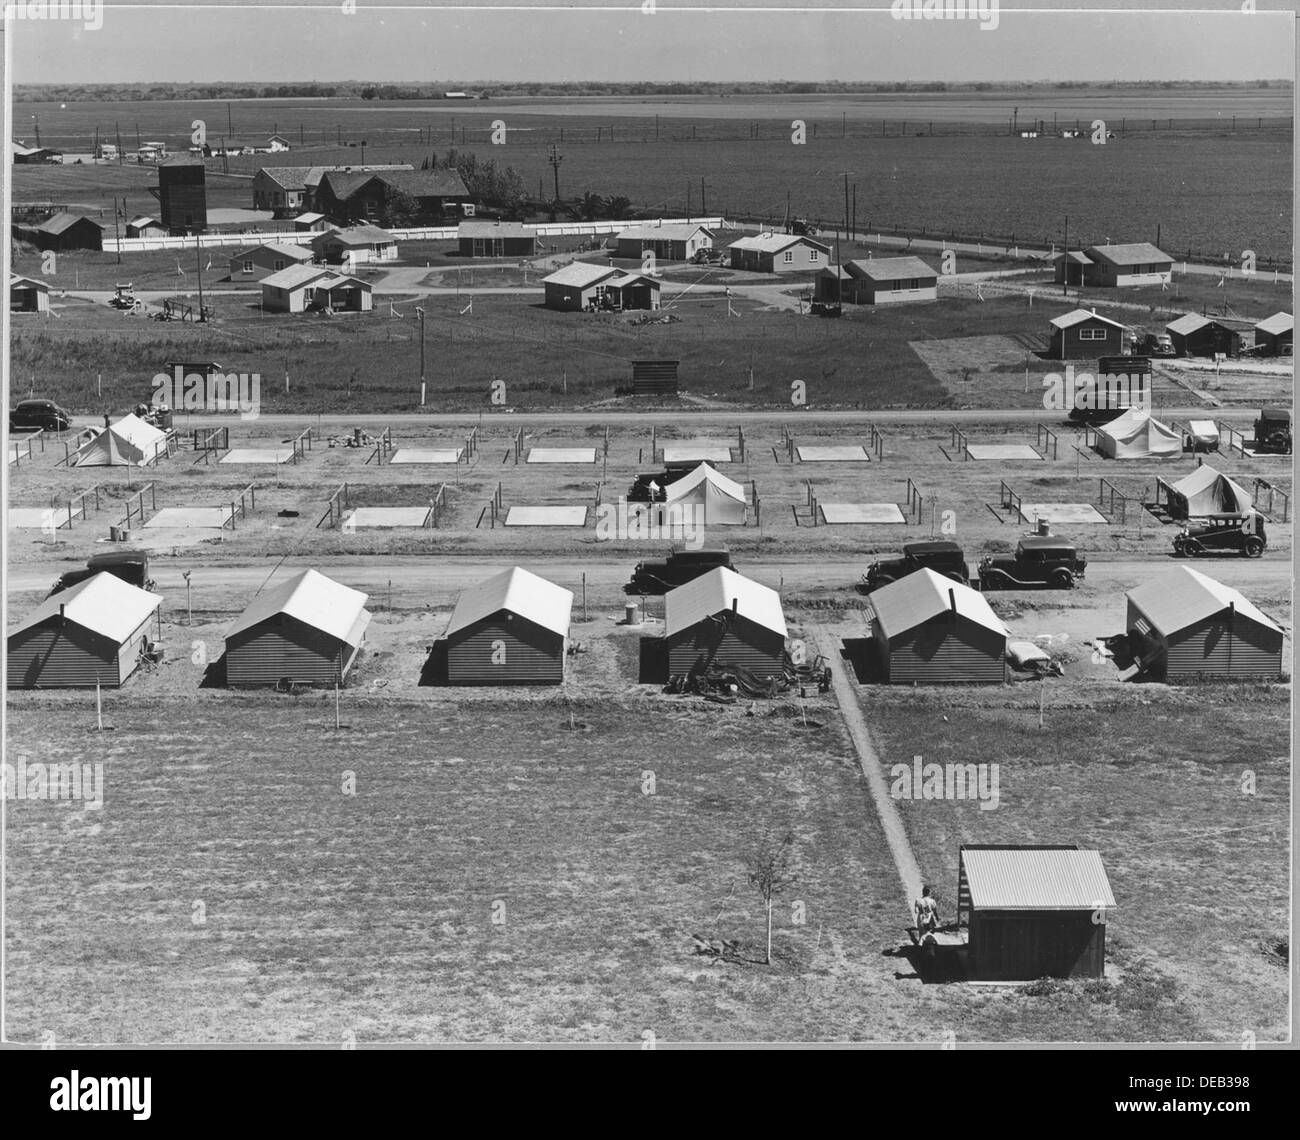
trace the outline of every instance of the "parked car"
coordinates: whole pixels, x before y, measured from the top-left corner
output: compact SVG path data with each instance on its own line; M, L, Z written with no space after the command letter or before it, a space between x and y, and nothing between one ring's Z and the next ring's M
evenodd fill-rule
M69 430L72 425L71 414L52 401L41 399L28 399L20 402L11 408L9 414L9 431L25 430L29 431L42 430L57 432Z
M901 556L873 562L862 577L862 592L868 593L925 567L963 584L969 584L969 569L962 547L954 541L948 540L920 541L904 544Z
M735 570L730 554L726 546L706 546L695 550L673 547L665 561L643 561L637 565L625 592L629 594L663 594L718 567Z
M1172 357L1177 355L1171 336L1165 332L1159 333L1148 333L1144 338L1142 344L1142 350L1145 355L1157 357Z
M155 584L149 576L148 552L137 550L128 550L92 556L87 562L86 568L66 572L57 579L48 596L59 593L102 572L108 572L141 589L152 590Z
M1287 408L1267 407L1262 409L1254 425L1255 441L1253 450L1263 453L1292 454L1292 440L1291 413Z
M1086 573L1086 558L1079 554L1075 542L1061 537L1035 535L1022 538L1012 556L990 556L982 560L979 566L979 581L981 589L1014 588L1030 586L1040 586L1062 589L1072 588Z
M1253 558L1261 556L1268 544L1264 516L1252 510L1247 516L1235 515L1212 516L1189 520L1173 541L1174 554L1180 557L1241 553Z

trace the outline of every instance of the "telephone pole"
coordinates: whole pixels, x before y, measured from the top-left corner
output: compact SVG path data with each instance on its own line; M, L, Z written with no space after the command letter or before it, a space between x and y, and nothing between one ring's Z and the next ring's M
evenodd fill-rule
M558 153L557 146L553 143L550 147L547 160L553 169L554 187L554 198L557 203L560 199L560 192L558 178L558 169L564 157Z
M196 261L196 266L198 278L198 297L199 305L198 320L204 323L206 319L203 301L201 246L200 236L196 231L195 235Z

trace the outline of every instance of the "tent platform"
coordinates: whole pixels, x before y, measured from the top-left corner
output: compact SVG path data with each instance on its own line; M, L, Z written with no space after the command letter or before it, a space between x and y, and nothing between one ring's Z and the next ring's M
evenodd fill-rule
M341 525L341 530L395 528L423 528L428 525L431 509L425 505L415 507L358 507L345 517Z
M868 462L869 457L865 449L857 444L853 446L796 446L795 450L800 462Z
M282 464L290 461L294 454L292 448L234 448L219 459L219 463L240 464Z
M8 512L7 521L7 529L54 529L62 522L67 523L67 512L52 508L18 507L11 507Z
M387 465L402 464L453 464L459 462L463 454L463 448L446 449L406 448L394 450L387 461Z
M966 450L971 460L983 461L992 460L1004 461L1009 460L1025 460L1044 461L1044 457L1031 446L1024 444L968 444Z
M586 526L587 509L585 505L575 506L511 506L505 520L505 526L580 527Z
M1021 521L1032 524L1037 519L1045 519L1054 524L1108 524L1108 520L1090 503L1028 503L1021 501L1019 508Z
M822 520L829 525L842 524L880 524L905 523L905 518L897 503L840 504L834 503L819 503Z
M705 441L685 441L674 444L664 444L662 450L664 463L704 462L727 463L732 461L730 444Z
M574 464L594 464L596 460L596 448L545 448L535 447L528 450L526 463Z
M172 507L160 509L143 524L147 529L181 528L200 528L221 529L230 516L230 507Z

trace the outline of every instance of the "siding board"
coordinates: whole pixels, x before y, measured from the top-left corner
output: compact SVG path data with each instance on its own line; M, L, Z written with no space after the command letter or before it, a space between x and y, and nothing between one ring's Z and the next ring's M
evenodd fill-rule
M447 678L450 685L494 685L561 684L564 678L566 638L507 610L500 610L452 634L447 640ZM493 662L494 645L498 641L504 646L504 662Z

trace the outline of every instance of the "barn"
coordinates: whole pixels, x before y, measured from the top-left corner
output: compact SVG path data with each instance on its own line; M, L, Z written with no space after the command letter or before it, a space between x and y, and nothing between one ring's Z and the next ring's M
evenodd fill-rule
M348 262L355 264L396 260L398 253L397 243L393 236L381 228L371 225L358 225L348 229L323 232L311 241L310 246L317 257L332 264Z
M1120 355L1123 349L1126 326L1117 321L1098 315L1095 310L1077 309L1049 320L1050 336L1049 358L1062 360L1092 358L1104 355Z
M260 281L291 266L310 262L313 256L311 250L301 245L268 243L240 250L230 258L230 280L235 281Z
M768 233L738 239L729 247L730 265L732 269L771 273L788 273L820 270L827 264L831 251L829 246L802 235Z
M574 593L519 567L510 568L461 593L445 635L448 684L454 685L497 685L562 684Z
M14 226L15 237L19 240L29 242L39 249L60 251L84 249L89 250L103 250L104 225L89 217L63 210L36 226Z
M1097 287L1119 287L1167 284L1171 282L1173 259L1151 243L1140 242L1089 246L1083 251L1089 263L1082 266L1084 284Z
M116 687L122 685L141 663L149 646L149 631L163 598L133 585L108 572L102 572L44 600L8 633L7 686L13 688Z
M1141 677L1159 681L1175 682L1212 677L1247 679L1277 678L1283 671L1283 629L1240 593L1184 565L1127 593L1126 629Z
M1230 358L1240 355L1243 339L1242 333L1222 322L1199 314L1189 313L1168 324L1166 328L1177 356L1190 357L1213 357L1221 353Z
M371 617L365 606L368 595L340 584L310 568L257 595L225 634L225 680L228 687L247 687L343 684L356 661Z
M1290 355L1293 343L1293 315L1285 312L1278 312L1254 325L1254 346L1259 355Z
M621 259L642 260L646 253L652 253L656 260L669 261L690 261L699 250L713 248L714 234L702 225L691 223L672 223L647 225L628 228L617 234L616 256Z
M886 304L913 301L935 300L937 296L937 272L918 257L903 256L849 261L840 267L823 270L815 280L815 299L828 303L863 304Z
M961 845L959 852L957 920L967 922L967 978L972 981L995 982L1030 981L1045 978L1104 978L1106 921L1117 906L1098 851L1068 846Z
M531 257L537 253L537 234L534 228L518 223L487 220L467 220L459 223L457 235L460 256L473 258L484 257Z
M782 673L787 632L781 601L776 591L720 566L686 584L674 588L665 595L665 633L663 641L670 675L691 675L712 668L745 668L760 678Z
M1008 631L980 592L925 567L870 594L872 635L882 681L894 684L1001 684L1007 679L1006 650Z
M1253 508L1253 496L1233 480L1205 464L1201 464L1181 480L1171 483L1157 476L1157 502L1163 492L1167 512L1174 519L1201 518L1216 515L1245 515Z
M11 274L9 282L9 306L11 312L27 312L48 313L50 308L50 289L48 284L42 281Z

